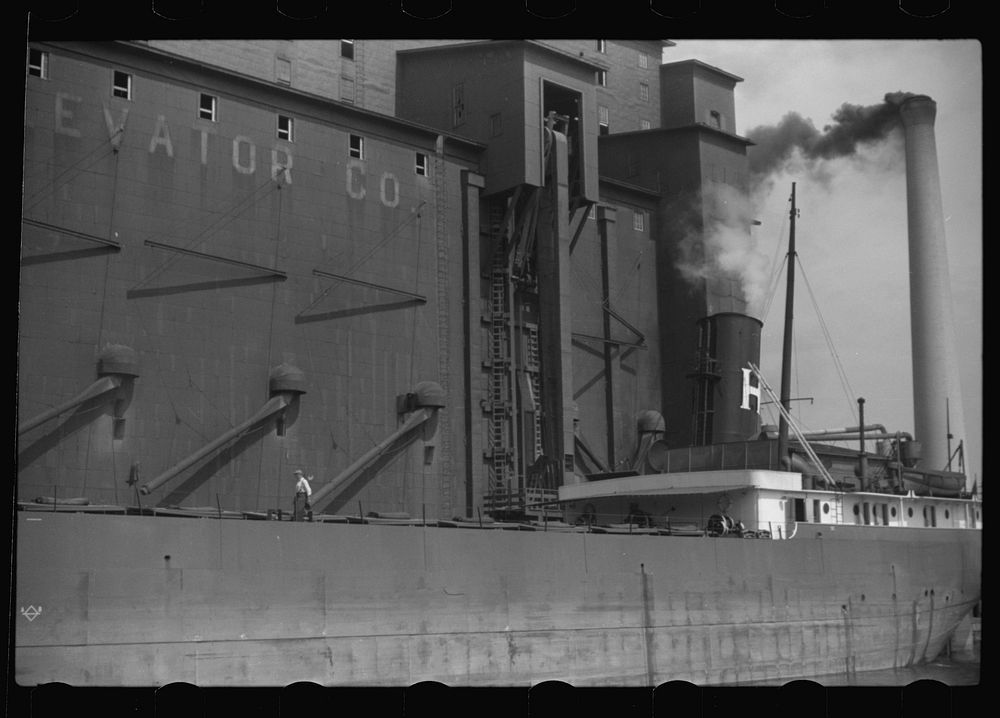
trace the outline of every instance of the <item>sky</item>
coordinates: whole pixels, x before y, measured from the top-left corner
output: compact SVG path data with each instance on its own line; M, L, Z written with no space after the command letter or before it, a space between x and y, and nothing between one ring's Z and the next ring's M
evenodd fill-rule
M792 181L796 183L796 247L797 253L792 391L792 415L806 431L857 425L857 397L865 397L865 423L882 423L891 431L914 431L910 335L905 168L901 143L890 136L887 142L863 146L856 156L822 161L812 173L799 162L773 176L773 185L754 198L752 211L761 224L753 228L754 249L771 269L781 263L787 250L789 199ZM901 91L929 95L937 102L936 137L966 432L965 451L967 474L982 483L983 224L982 217L982 52L979 42L962 40L765 40L677 40L675 47L664 48L663 62L697 59L743 78L735 88L736 133L747 137L757 127L778 125L789 111L800 114L822 131L842 104L867 105L881 104L886 93ZM783 268L763 323L761 370L775 391L780 385L785 282ZM778 423L765 406L764 423ZM838 360L846 380L839 380Z

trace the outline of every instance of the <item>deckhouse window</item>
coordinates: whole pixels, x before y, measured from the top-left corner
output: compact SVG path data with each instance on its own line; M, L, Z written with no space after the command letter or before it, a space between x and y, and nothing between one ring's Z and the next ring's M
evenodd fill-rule
M132 100L132 76L128 73L116 70L113 74L113 96L129 100Z

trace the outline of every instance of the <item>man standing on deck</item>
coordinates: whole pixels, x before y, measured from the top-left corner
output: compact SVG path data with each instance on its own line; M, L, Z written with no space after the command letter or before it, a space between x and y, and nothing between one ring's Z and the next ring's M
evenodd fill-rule
M301 469L297 469L293 472L297 479L293 509L293 520L303 520L307 512L311 512L310 500L312 491L309 481L313 480L313 476L309 476L308 481Z

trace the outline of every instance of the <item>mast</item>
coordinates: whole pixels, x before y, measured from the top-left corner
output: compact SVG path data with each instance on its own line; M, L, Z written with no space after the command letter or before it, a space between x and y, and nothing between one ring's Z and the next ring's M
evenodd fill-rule
M796 185L793 181L791 195L789 243L787 257L787 272L781 381L780 392L780 402L785 411L781 415L779 423L778 448L779 468L791 464L788 460L788 441L789 427L785 416L790 410L790 393L793 315L794 307L794 274L796 254L795 249L795 222L797 214L795 199Z

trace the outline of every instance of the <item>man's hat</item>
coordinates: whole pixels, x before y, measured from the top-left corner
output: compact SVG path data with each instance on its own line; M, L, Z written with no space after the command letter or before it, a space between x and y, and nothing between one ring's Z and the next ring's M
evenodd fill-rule
M303 475L303 471L300 469L296 469L293 473L296 475Z

